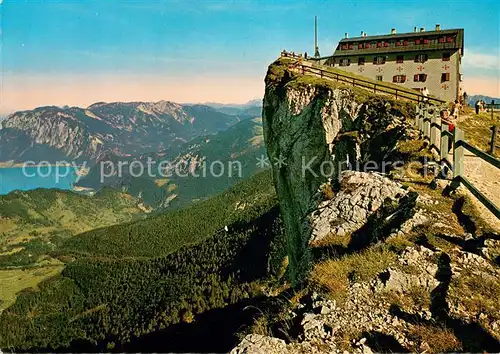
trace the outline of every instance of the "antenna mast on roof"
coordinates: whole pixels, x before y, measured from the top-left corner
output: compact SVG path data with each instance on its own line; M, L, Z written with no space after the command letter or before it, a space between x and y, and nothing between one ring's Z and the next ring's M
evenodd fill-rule
M315 45L314 43L315 48L315 52L314 56L315 58L319 58L320 56L318 44L317 39L317 16L315 16Z

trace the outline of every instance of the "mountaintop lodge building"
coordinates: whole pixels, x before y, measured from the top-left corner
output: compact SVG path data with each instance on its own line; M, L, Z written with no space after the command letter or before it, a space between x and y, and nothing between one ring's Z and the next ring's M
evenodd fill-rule
M391 34L384 35L368 36L362 31L360 37L348 38L348 33L339 43L333 55L328 57L317 58L322 64L331 66L376 80L390 82L419 91L426 87L429 91L431 96L450 102L461 99L461 74L460 69L461 59L464 53L464 29L441 30L437 24L434 31L426 31L421 27L419 32L415 26L414 32L397 34L395 29L392 29Z

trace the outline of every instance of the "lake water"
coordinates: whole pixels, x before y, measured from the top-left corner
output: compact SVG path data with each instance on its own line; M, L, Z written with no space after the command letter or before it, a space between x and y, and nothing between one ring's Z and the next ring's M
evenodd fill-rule
M73 185L77 178L76 168L69 166L41 166L37 167L24 167L0 168L0 195L4 195L14 190L29 190L39 188L47 188L72 189Z

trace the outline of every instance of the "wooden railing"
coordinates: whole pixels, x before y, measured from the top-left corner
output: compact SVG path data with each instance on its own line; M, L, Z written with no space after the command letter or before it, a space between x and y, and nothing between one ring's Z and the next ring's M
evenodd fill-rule
M477 157L500 170L500 160L493 156L476 148L465 141L464 131L456 126L452 134L449 130L449 124L440 118L440 110L437 106L421 105L417 108L416 123L417 127L430 142L431 149L435 149L440 157L441 165L450 169L453 173L453 179L458 184L462 184L487 208L500 220L500 209L473 185L465 176L465 149ZM449 161L448 157L452 148L453 161Z
M435 104L443 104L446 102L436 98L426 97L419 92L401 87L402 88L395 87L381 81L380 82L371 80L366 78L356 77L334 71L325 66L317 64L313 64L303 59L303 56L285 52L285 56L282 52L282 57L287 57L297 59L294 63L289 66L292 71L296 71L302 74L310 74L321 78L328 79L369 90L374 93L389 95L393 96L396 99L406 99L418 103L427 102Z
M499 110L500 108L500 103L495 103L494 99L493 101L492 99L491 103L486 104L485 107L488 110L493 113L494 110Z
M500 142L498 142L500 126L494 126L491 128L492 132L492 136L490 142L490 154L495 155L496 153L496 149L500 148L499 143L500 145Z

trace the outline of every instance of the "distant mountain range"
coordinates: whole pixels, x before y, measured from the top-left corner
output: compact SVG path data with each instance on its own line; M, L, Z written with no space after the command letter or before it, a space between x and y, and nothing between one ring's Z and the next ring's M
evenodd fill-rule
M493 99L497 104L500 103L500 98L494 98L489 96L481 95L472 95L467 97L467 103L472 106L478 101L481 100L489 104Z
M202 104L218 109L223 108L228 108L245 109L257 106L258 107L262 107L263 99L261 98L256 98L242 104L225 104L213 102L207 102Z
M197 136L217 133L226 129L240 120L237 116L224 113L206 105L183 105L167 101L160 102L96 103L86 108L70 107L63 108L52 106L17 112L8 116L0 125L0 162L13 160L19 162L31 160L36 161L58 161L63 160L96 161L104 154L111 152L117 156L130 156L177 147Z
M204 104L213 108L223 113L234 115L243 116L247 116L247 115L255 117L260 117L262 108L262 99L254 99L242 104L225 104L209 102Z

